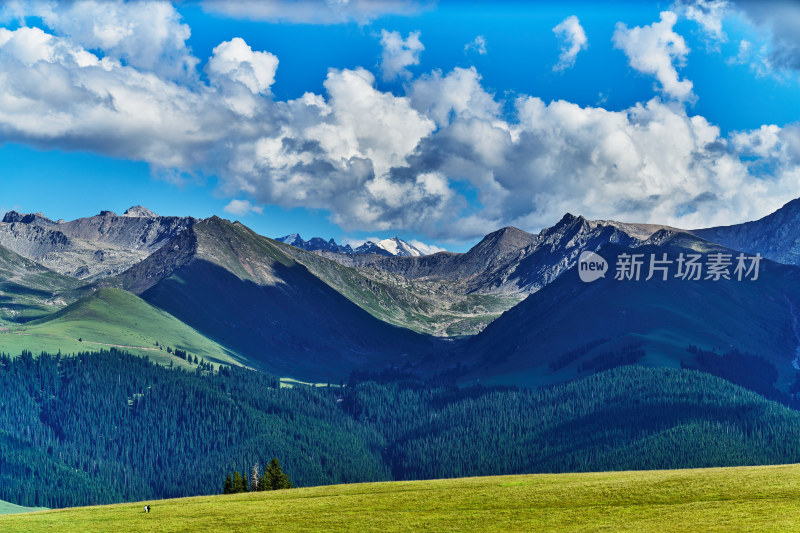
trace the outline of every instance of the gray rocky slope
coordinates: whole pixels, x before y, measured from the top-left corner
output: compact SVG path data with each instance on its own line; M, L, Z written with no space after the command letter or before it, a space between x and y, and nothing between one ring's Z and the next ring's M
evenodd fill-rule
M694 235L719 244L728 248L749 253L758 253L767 258L785 264L800 265L800 199L795 199L773 213L755 221L734 225L691 230Z
M592 221L568 213L555 226L543 230L537 235L512 227L506 227L489 234L466 253L443 252L421 257L402 257L356 256L320 252L324 256L364 271L385 272L421 282L437 283L448 290L458 293L515 296L525 296L543 287L573 265L583 250L596 250L609 243L633 246L641 242L662 226L649 226L602 221Z
M40 214L29 215L12 212L7 213L0 224L0 244L22 256L37 262L56 272L83 279L97 279L120 273L150 255L168 241L196 223L197 219L190 217L160 217L140 206L135 206L121 216L105 210L98 215L66 222L62 221L55 222Z

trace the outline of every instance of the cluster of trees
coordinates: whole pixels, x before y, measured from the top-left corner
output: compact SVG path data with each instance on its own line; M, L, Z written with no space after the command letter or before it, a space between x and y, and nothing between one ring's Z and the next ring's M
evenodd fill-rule
M576 361L598 346L610 341L610 339L603 338L593 341L558 356L549 363L549 366L552 370L557 371Z
M196 354L193 356L186 351L177 348L173 350L169 345L166 350L168 354L172 354L186 361L191 364L199 365L200 370L214 371L214 367L212 363L208 363L202 358L199 359ZM155 344L158 346L158 343Z
M263 491L295 488L288 475L283 470L276 457L272 459L261 475L259 463L255 463L252 468L249 478L237 471L232 474L228 473L223 486L223 494L232 494L251 491Z
M798 407L797 403L787 395L777 390L774 385L778 378L778 372L776 368L771 362L760 356L741 352L735 349L724 353L700 349L696 346L690 344L687 348L687 352L694 355L694 359L689 361L682 361L682 367L700 370L722 378L756 392L768 398Z
M641 342L634 342L623 346L616 350L612 350L604 352L581 361L578 368L580 372L588 371L599 372L620 366L633 364L646 355Z
M396 375L379 382L363 377L342 388L280 387L278 379L259 372L223 366L215 374L172 370L116 350L70 356L24 353L17 357L0 356L0 499L24 506L59 507L219 493L220 481L231 475L225 491L290 485L284 467L298 486L374 481L517 473L689 467L800 462L800 413L714 376L693 370L622 366L564 384L536 390L490 387L459 387L419 381L411 376ZM280 457L285 466L237 476L237 465L267 464L272 457Z

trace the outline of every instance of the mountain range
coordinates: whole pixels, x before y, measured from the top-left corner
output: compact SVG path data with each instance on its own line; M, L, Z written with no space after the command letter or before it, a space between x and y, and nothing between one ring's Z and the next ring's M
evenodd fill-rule
M328 241L318 237L311 238L306 242L296 233L275 239L281 242L309 251L320 251L344 254L363 255L372 254L382 256L418 257L425 255L420 249L396 237L375 241L368 240L355 248L348 244L343 246L338 244L332 238Z
M463 380L529 385L562 381L587 374L593 367L584 361L634 345L647 354L637 359L641 364L675 366L695 364L686 348L736 350L766 358L781 377L776 386L785 393L790 386L797 343L795 311L800 305L794 287L797 240L794 236L800 203L795 201L761 220L730 227L685 231L665 226L598 220L567 214L553 226L534 234L510 226L490 233L466 253L440 252L424 255L397 238L375 243L384 253L369 253L367 245L354 249L319 239L304 241L297 234L274 240L259 235L243 225L218 218L164 217L136 205L120 216L110 212L72 221L54 221L41 214L6 213L0 228L3 334L24 341L50 349L74 307L105 287L125 290L198 334L179 345L218 362L240 364L291 378L316 381L340 380L353 370L402 368L426 375L451 375ZM579 255L586 250L608 255L610 262L621 253L688 253L692 250L762 253L765 272L759 284L680 282L617 284L607 278L590 285L580 282L575 273ZM96 346L113 344L148 351L155 335L135 347L121 324L113 322L101 333L91 331ZM722 314L715 328L696 327L711 318L714 308ZM555 358L578 351L568 365L553 364ZM745 324L744 309L755 314L751 324ZM42 335L22 335L26 326ZM134 309L142 305L116 298ZM725 305L736 300L742 307Z

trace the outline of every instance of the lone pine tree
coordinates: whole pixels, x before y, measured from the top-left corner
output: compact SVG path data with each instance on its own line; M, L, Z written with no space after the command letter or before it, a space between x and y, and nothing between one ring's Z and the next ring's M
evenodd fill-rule
M293 484L287 475L283 471L276 457L272 459L267 467L266 466L264 477L267 478L267 490L275 490L293 488Z

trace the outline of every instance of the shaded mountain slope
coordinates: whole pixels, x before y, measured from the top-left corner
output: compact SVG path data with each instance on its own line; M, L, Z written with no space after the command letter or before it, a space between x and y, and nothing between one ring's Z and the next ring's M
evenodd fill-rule
M451 369L461 365L462 378L501 383L542 384L568 380L612 366L634 362L650 366L680 366L682 362L692 367L698 356L686 352L690 344L704 350L716 350L719 354L735 351L764 358L775 369L778 389L786 393L794 379L800 342L797 317L800 310L800 269L762 260L759 280L727 281L669 279L665 282L657 276L646 282L647 266L640 281L614 279L614 264L621 253L661 254L667 252L674 261L680 252L701 251L710 253L721 248L685 233L662 232L650 238L660 246L647 244L635 249L606 245L600 252L607 260L611 270L606 277L589 284L580 281L574 268L503 315L452 355L448 363Z
M284 251L283 245L260 236L240 224L213 217L193 226L146 259L119 276L102 283L130 290L220 343L230 347L245 356L248 365L283 376L307 380L341 380L352 370L366 366L374 368L425 352L434 346L431 339L378 320L322 281Z
M59 309L77 297L75 291L83 282L54 272L1 246L0 247L0 327L10 324L26 322L46 315Z
M373 316L389 323L415 331L440 336L463 336L477 333L503 312L520 301L517 297L456 293L439 283L407 278L401 275L379 270L347 267L325 256L278 243L274 243L287 254L308 268L313 274Z
M773 213L758 220L735 225L693 230L691 232L699 237L715 242L732 249L744 251L750 253L759 253L763 256L775 261L787 264L800 265L800 199L795 199Z

